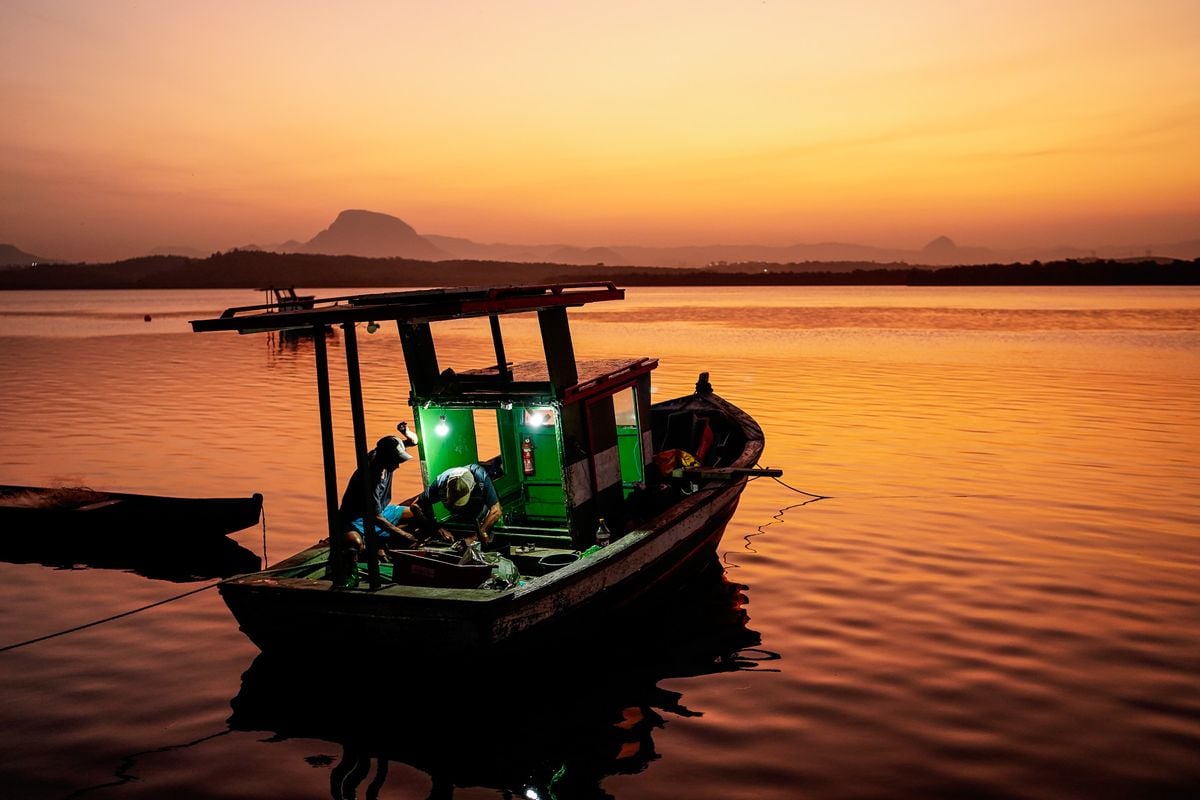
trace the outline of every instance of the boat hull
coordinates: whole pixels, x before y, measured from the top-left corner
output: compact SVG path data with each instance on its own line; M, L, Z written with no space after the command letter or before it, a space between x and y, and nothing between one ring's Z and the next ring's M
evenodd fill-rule
M41 563L49 566L80 565L98 568L130 570L148 577L183 581L229 576L261 568L260 558L225 535L255 525L261 517L262 495L245 498L180 498L100 492L86 489L50 489L38 487L0 486L0 560L17 563Z
M78 530L93 537L97 534L116 534L126 538L134 538L170 532L171 537L219 537L256 525L261 517L263 498L261 494L243 498L189 498L96 491L88 489L7 486L0 486L0 521L7 530L34 533L50 531L64 536Z
M531 635L549 634L560 625L585 625L589 617L633 602L661 585L686 580L692 572L710 561L738 502L742 485L730 487L661 529L635 531L596 554L507 591L440 589L389 585L376 592L331 592L328 581L274 577L267 573L230 579L220 585L221 594L246 635L264 651L365 646L378 651L419 651L423 657L437 657L474 649L518 644ZM327 549L319 546L300 555L322 562Z
M246 635L264 651L353 648L358 653L364 647L376 652L420 653L422 658L435 658L474 649L510 646L568 625L586 625L589 617L635 602L657 587L686 579L694 567L710 562L745 487L746 477L711 481L682 496L604 548L563 567L509 589L459 589L387 584L375 591L332 591L322 567L329 554L325 546L314 546L268 571L223 580L219 590ZM696 395L660 404L665 410L719 413L742 431L742 446L731 467L753 467L762 451L761 428L740 410L715 395Z

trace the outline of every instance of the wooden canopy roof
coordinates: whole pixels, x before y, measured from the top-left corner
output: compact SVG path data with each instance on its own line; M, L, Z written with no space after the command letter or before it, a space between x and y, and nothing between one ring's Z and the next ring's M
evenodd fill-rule
M616 288L612 281L518 286L443 288L341 296L314 300L312 308L280 311L274 303L230 308L217 318L190 321L194 332L225 331L251 333L369 321L391 320L420 323L451 319L490 316L580 306L587 303L624 299L624 290Z

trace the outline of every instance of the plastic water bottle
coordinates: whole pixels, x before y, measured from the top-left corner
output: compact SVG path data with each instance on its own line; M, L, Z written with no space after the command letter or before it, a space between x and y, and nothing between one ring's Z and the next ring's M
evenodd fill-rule
M600 518L595 536L595 544L601 547L605 547L609 545L611 541L611 533L605 522L604 518Z

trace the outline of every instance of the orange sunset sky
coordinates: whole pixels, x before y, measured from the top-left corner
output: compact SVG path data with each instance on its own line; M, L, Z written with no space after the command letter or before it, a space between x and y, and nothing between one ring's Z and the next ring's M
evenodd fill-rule
M346 207L398 215L419 231L496 242L592 245L754 243L777 245L834 240L913 248L942 233L967 246L1150 244L1200 238L1200 1L998 0L631 2L248 2L0 0L0 240L47 258L102 260L140 255L161 244L213 249L312 237Z

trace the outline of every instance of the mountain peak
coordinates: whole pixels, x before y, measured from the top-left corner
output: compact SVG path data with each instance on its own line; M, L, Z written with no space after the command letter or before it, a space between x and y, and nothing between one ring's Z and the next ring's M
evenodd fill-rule
M948 237L943 235L932 240L923 247L923 252L942 252L951 251L957 249L957 245Z
M360 209L349 209L339 212L329 229L351 227L390 229L399 230L409 234L416 235L415 229L397 217L383 213Z
M422 237L409 225L399 218L387 214L360 209L348 209L340 212L330 226L319 233L303 246L303 252L336 255L352 255L375 258L398 257L432 260L444 258L446 254Z
M12 244L0 244L0 269L20 267L27 267L37 263L60 263L53 260L43 258L23 251Z

